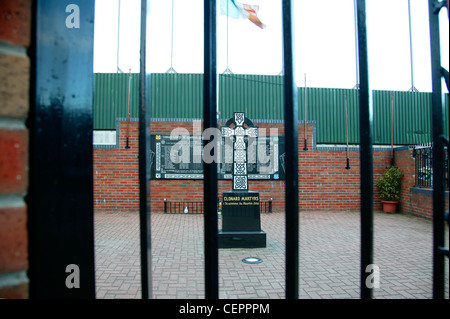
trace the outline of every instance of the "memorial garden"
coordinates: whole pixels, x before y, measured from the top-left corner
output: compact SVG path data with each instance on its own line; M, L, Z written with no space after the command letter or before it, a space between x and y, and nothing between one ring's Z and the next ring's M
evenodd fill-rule
M249 119L249 106L244 104L227 119L219 119L219 130L205 134L198 118L176 118L177 110L194 98L195 92L176 92L159 98L161 102L155 102L154 114L163 115L158 103L165 103L165 111L170 117L156 119L150 123L151 137L150 201L153 239L153 293L155 298L203 298L203 216L204 211L202 159L218 162L218 198L220 298L284 298L284 245L285 213L284 180L284 122L276 118L277 103L271 106L275 119ZM360 181L359 147L353 133L355 126L345 126L345 111L355 108L352 90L321 90L322 99L315 100L313 89L308 89L311 96L308 106L309 119L299 121L298 132L301 289L299 298L358 298L358 284ZM422 108L428 104L426 93L392 92L376 92L376 111L389 113L394 105L395 131L389 131L390 117L378 125L379 144L374 146L374 202L377 240L376 245L377 263L382 284L375 291L375 298L429 298L430 277L419 271L431 267L425 248L431 239L427 234L431 226L432 210L431 194L426 179L418 176L419 170L430 165L420 154L427 149L427 122L404 117L411 105L423 118ZM132 116L128 118L117 110L115 120L107 127L107 118L103 115L103 132L114 132L113 139L94 145L94 198L99 254L97 274L99 298L139 298L139 265L136 234L138 202L138 122ZM399 205L395 214L384 214L376 182L392 165L399 168L403 175L399 192ZM410 281L397 274L398 270L409 266L416 279ZM331 113L318 118L313 108L342 110L344 114ZM390 97L396 95L409 102L391 104ZM168 79L182 79L187 75L154 75ZM420 253L414 258L409 257L409 249L417 249ZM116 75L116 81L126 80L125 75ZM422 235L411 233L412 229L421 229ZM216 146L209 135L221 141ZM187 97L179 101L173 97L178 95ZM417 123L415 129L404 122ZM350 111L346 121L355 117ZM114 235L114 229L120 230L120 236ZM329 133L321 135L319 128Z
M168 306L160 301L145 304L147 311L175 315L282 314L287 304L304 311L302 304L273 302L268 299L449 299L449 188L448 1L417 2L412 2L352 1L261 1L261 6L233 1L165 1L141 0L115 1L1 0L0 11L0 299L179 299ZM412 37L412 23L422 34ZM394 39L389 48L379 39ZM413 63L413 52L424 53ZM400 87L410 80L410 89ZM302 85L298 73L305 73ZM409 48L409 61L403 49Z

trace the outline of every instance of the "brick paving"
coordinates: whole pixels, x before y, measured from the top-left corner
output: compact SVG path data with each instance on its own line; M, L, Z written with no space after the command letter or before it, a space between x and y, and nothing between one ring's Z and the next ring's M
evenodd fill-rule
M304 299L348 299L359 298L360 223L359 212L300 212L300 275L299 298ZM385 214L376 212L374 218L375 251L374 260L380 271L380 287L374 290L374 298L405 299L428 299L432 297L432 223L422 218L403 214ZM178 299L195 299L204 298L203 215L152 213L152 276L153 298ZM261 214L262 229L267 233L267 247L255 249L219 249L219 298L248 299L256 298L277 299L285 297L284 213ZM141 299L138 213L109 213L95 212L96 278L97 298L102 299ZM261 264L244 264L241 259L251 256L263 259ZM446 299L449 295L448 260L446 266ZM446 239L448 244L448 227L446 226Z

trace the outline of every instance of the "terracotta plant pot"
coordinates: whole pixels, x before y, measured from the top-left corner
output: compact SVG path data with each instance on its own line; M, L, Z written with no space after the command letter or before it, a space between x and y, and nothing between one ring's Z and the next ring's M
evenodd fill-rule
M383 205L383 212L388 213L395 213L397 209L397 207L398 201L382 201Z

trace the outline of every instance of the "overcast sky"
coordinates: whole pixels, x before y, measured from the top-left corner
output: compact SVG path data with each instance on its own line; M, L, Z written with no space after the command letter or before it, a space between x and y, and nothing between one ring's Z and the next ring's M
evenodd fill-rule
M356 83L355 36L353 0L295 0L295 31L297 86L303 86L305 74L308 87L352 88ZM174 0L173 21L173 54L171 54L172 22L172 0L152 0L148 40L150 45L148 67L151 72L164 73L172 66L178 73L203 73L203 0ZM409 39L408 0L367 0L367 17L370 85L372 89L405 91L411 88L410 43ZM260 5L258 17L267 26L264 30L257 27L248 20L229 18L228 23L228 67L234 74L279 74L282 69L282 45L281 0L242 0L243 3ZM119 68L125 72L139 72L140 0L120 0L120 32L118 38L118 24L119 0L96 0L94 72L117 72L117 44L119 43ZM431 91L430 55L428 17L428 0L411 0L412 34L414 85L419 91ZM227 17L218 15L218 72L222 73L227 67ZM441 31L442 63L448 70L449 58L447 9L441 11Z

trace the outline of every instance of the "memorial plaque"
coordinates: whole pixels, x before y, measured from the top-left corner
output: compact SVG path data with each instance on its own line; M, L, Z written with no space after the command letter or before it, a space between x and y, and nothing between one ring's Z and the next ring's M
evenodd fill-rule
M222 228L218 235L219 244L219 248L266 248L266 233L261 230L260 219L259 193L251 191L244 192L240 191L229 191L223 193L222 212Z
M165 135L153 135L151 139L151 177L154 179L203 179L202 144L201 136L180 136L177 138Z
M189 140L173 139L168 135L151 135L151 179L203 179L203 173L202 156L203 146L202 137L198 135L190 136ZM255 139L249 141L247 149L247 172L249 180L285 180L284 161L284 136L258 136L258 141ZM218 164L218 179L223 180L228 180L232 179L233 167L233 149L223 141L219 152L221 161ZM187 157L183 159L182 148L178 149L179 157L183 161L179 163L172 162L170 154L173 147L179 147L183 144L187 144L184 147L185 152L189 155L190 160L186 161Z
M222 228L223 231L261 231L260 220L259 193L250 191L244 193L231 191L223 193L222 212L223 219Z

